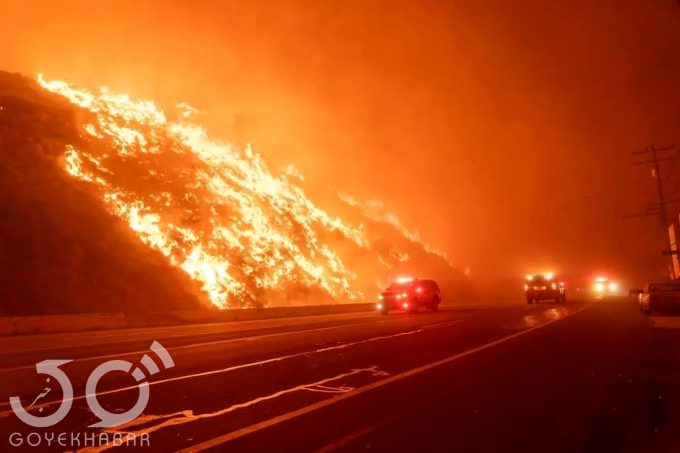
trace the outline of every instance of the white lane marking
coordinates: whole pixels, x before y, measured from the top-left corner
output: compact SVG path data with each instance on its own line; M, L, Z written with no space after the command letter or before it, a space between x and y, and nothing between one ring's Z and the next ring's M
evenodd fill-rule
M390 321L384 320L382 321L373 321L318 328L275 333L250 336L204 342L166 348L166 350L171 351L182 349L209 346L229 343L243 341L254 341L267 338L292 335L353 327L370 324L378 324ZM133 355L139 355L148 352L148 348L143 350L80 358L71 360L76 363L91 361L123 357ZM35 364L24 365L8 368L0 368L0 373L4 373L27 369L35 369Z
M510 335L494 341L435 362L398 374L346 393L335 396L290 412L212 439L181 450L176 453L197 453L217 446L238 438L269 427L314 411L346 399L412 376L492 347L537 330L590 308L590 304L560 318L550 320L545 323Z
M327 383L363 373L369 373L375 376L384 376L389 374L374 366L354 370L331 377L286 389L242 403L235 404L217 411L196 415L191 409L162 415L143 415L131 421L111 429L107 429L102 432L113 435L121 433L124 440L131 434L133 438L138 438L145 434L149 434L169 426L174 426L192 422L197 420L218 417L236 410L252 406L261 402L275 399L283 395L305 390L312 391L316 388L324 388ZM106 450L120 445L113 440L103 445L81 449L76 452L89 453L94 453ZM156 425L152 425L137 431L130 431L126 428L149 424L160 420L166 420ZM351 387L339 387L335 393L345 393L355 389Z
M355 389L356 388L346 386L334 387L327 386L323 385L316 385L312 387L309 386L304 389L311 392L328 393L344 393ZM388 375L388 373L384 373L384 375Z
M670 329L680 329L680 316L652 316L652 321L655 328Z
M336 350L343 349L354 346L371 342L399 337L414 334L452 325L460 321L462 319L457 319L449 322L441 323L430 326L424 326L418 329L385 336L373 337L363 340L326 347L315 350L281 356L256 362L253 362L237 365L222 369L174 377L161 380L148 382L149 386L188 379L224 373L237 370L281 361L294 358ZM32 409L38 409L60 403L63 401L75 401L83 399L93 395L79 395L66 400L56 400L32 406ZM98 396L120 393L127 391L137 391L138 385L98 392L94 395ZM14 412L12 410L0 412L0 419ZM10 402L0 403L0 407L9 406Z

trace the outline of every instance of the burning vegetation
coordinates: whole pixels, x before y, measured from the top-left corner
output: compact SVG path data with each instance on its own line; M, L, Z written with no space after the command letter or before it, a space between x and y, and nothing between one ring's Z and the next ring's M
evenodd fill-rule
M176 269L181 269L194 283L188 285L180 279L189 299L198 300L206 295L211 304L220 308L348 301L374 297L380 287L399 272L435 272L444 278L461 278L443 254L420 243L418 237L376 203L362 204L347 196L336 198L344 220L313 203L303 190L304 180L293 167L277 173L270 170L260 155L250 147L239 149L210 139L203 128L192 120L194 110L181 103L173 114L167 114L151 102L134 100L128 96L112 94L105 89L95 94L60 81L48 81L39 76L40 87L61 97L49 96L50 102L63 112L64 123L51 152L55 166L115 217L121 219L139 240L162 255ZM6 96L0 98L0 124L12 108ZM13 131L2 130L2 134L22 132L15 123ZM16 153L18 149L4 148L2 153ZM199 287L198 296L193 295L193 285ZM38 126L38 135L46 135Z

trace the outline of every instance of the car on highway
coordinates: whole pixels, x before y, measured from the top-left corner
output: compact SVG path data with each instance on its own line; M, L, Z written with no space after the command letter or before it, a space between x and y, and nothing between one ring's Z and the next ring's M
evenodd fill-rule
M621 290L620 286L617 282L613 281L608 278L604 277L596 277L592 285L592 294L596 299L600 299L611 296L620 296L624 294Z
M645 286L640 295L639 300L640 309L645 315L649 315L654 312L669 311L680 311L680 282L663 282L659 283L651 283Z
M379 300L376 306L382 315L388 314L390 310L404 310L414 314L419 308L425 308L437 311L442 299L440 288L434 280L408 277L398 279L377 297Z
M565 283L560 281L558 277L552 274L538 274L536 275L527 275L524 287L526 299L528 304L536 303L545 300L552 300L559 303L566 303L566 292Z

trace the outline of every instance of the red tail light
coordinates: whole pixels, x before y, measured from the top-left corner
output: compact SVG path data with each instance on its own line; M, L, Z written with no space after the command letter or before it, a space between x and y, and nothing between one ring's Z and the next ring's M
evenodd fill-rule
M421 293L423 290L423 288L421 287L417 287L416 290L417 293Z

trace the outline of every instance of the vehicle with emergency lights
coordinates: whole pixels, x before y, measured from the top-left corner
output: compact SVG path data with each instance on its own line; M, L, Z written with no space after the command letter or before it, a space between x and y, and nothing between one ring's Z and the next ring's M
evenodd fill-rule
M601 298L607 296L621 295L620 285L616 282L612 281L605 277L596 277L593 282L592 291L593 295L597 298Z
M379 300L376 307L380 313L385 315L391 310L402 310L414 313L421 308L425 308L437 311L442 300L440 288L434 280L408 277L398 279L383 292L378 297Z
M565 283L553 274L547 273L546 274L528 275L524 287L527 303L531 304L546 300L552 300L559 303L566 303L566 290Z

